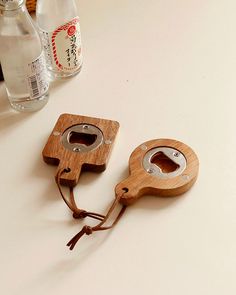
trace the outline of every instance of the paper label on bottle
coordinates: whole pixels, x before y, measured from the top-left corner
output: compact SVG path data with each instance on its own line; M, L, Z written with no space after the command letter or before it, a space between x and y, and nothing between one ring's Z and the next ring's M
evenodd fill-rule
M49 87L49 82L48 80L46 67L45 60L43 53L40 56L32 62L28 64L28 68L27 79L28 87L30 92L30 96L32 99L36 99L42 96L48 91Z
M74 19L58 28L53 32L40 31L43 43L46 60L48 67L54 70L70 73L74 72L81 67L82 63L81 37L80 31L79 17L74 18Z

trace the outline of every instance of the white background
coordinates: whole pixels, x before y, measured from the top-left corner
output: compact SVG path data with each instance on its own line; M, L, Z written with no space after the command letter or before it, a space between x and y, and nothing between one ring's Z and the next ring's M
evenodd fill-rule
M236 99L236 2L232 0L148 0L105 0L95 1L79 0L79 6L84 54L84 63L82 72L72 79L52 84L49 104L39 112L31 114L21 114L10 110L3 83L0 84L0 124L1 178L0 195L1 199L0 220L1 251L0 260L1 294L18 295L112 294L209 295L236 295L236 180L236 121L235 117ZM103 174L83 173L76 191L81 207L104 213L113 199L115 185L128 176L128 158L132 151L140 144L148 140L158 138L174 138L189 144L200 158L200 174L195 186L183 196L170 199L146 196L127 209L126 214L111 232L99 232L82 238L72 253L65 245L81 228L83 223L74 220L60 197L54 181L55 167L45 164L42 159L41 152L58 117L63 113L71 113L117 120L121 126L107 170Z

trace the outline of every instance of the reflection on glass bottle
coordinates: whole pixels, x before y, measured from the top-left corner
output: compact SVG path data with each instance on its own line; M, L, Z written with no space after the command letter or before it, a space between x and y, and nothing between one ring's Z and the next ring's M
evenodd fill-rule
M49 73L52 78L63 78L72 76L80 72L82 65L82 60L81 39L79 19L76 5L74 0L56 0L52 1L44 0L38 0L36 10L37 23L38 25L46 59L47 66Z
M3 81L4 80L2 70L1 63L0 65L0 81Z
M19 111L35 111L42 108L48 102L48 96L49 84L46 71L45 59L43 53L42 46L39 35L25 6L23 0L0 0L0 57L7 93L12 107Z

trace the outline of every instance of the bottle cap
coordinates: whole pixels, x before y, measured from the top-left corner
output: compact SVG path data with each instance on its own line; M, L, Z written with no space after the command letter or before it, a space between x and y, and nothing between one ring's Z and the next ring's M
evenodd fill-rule
M0 0L0 8L4 9L11 10L15 9L24 3L24 0Z

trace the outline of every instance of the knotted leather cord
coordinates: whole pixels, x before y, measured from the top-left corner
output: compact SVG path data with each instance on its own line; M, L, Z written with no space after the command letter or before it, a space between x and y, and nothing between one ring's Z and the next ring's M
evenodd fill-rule
M59 169L59 170L56 176L56 182L60 193L62 197L62 198L66 204L73 213L73 217L76 218L82 218L89 217L95 219L100 220L100 224L99 222L96 226L90 227L92 226L85 225L80 232L73 237L67 244L70 250L74 250L73 249L79 240L84 234L89 235L91 235L93 232L98 231L106 230L110 229L116 225L124 213L127 206L123 205L119 213L116 218L111 225L107 226L103 226L111 215L119 202L122 196L116 196L116 197L106 215L105 216L97 213L91 212L81 209L78 208L74 197L73 187L69 187L70 191L70 201L69 203L63 192L60 183L60 178L63 173L68 173L69 169L62 168L64 169Z
M91 212L78 208L76 203L75 200L73 189L73 187L69 187L70 193L70 201L68 201L63 192L60 183L60 178L63 173L68 173L69 171L68 169L62 168L61 170L60 168L56 176L56 183L58 187L60 193L62 197L62 198L66 204L73 213L73 217L77 219L85 218L88 217L102 221L105 217L106 216L97 213Z
M110 208L108 212L101 222L97 224L97 225L93 227L86 225L82 228L82 230L71 239L67 244L70 250L74 250L73 249L79 240L84 234L89 235L91 235L93 232L98 231L106 230L110 229L116 225L124 213L127 206L123 205L118 215L114 221L110 226L103 226L108 219L111 215L118 203L119 203L121 196L120 197L116 197Z

